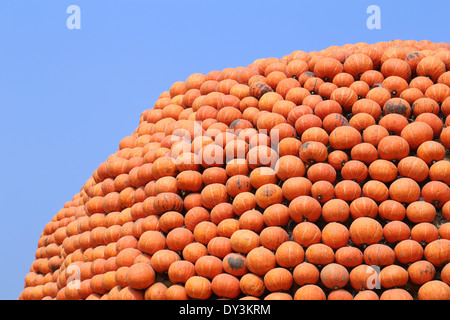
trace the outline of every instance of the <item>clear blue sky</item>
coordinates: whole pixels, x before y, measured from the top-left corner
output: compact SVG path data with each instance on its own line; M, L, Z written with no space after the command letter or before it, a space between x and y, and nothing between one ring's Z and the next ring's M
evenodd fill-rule
M117 150L119 141L137 127L141 112L152 106L161 92L168 90L173 82L186 79L190 74L246 65L257 59L271 56L280 57L297 49L307 51L320 50L329 46L360 42L371 43L396 39L426 39L437 42L449 42L450 23L448 17L449 1L385 1L377 0L337 1L263 1L244 0L236 1L160 1L142 0L124 1L82 0L2 0L0 4L0 126L2 179L0 194L2 207L0 273L2 277L1 299L17 299L23 287L24 278L33 262L39 237L45 225L80 189L100 163ZM367 7L374 4L381 8L381 30L370 30L366 27ZM67 7L73 4L81 8L81 30L70 30L66 27Z

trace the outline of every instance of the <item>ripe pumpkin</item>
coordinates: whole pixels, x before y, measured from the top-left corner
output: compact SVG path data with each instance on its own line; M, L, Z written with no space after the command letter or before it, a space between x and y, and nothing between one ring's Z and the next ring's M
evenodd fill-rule
M351 268L355 267L363 263L364 258L363 253L361 250L355 247L349 246L345 246L338 248L335 252L335 261L339 264L345 266L343 267Z
M441 208L446 203L450 200L450 187L442 181L430 181L424 185L421 191L421 195L423 199L427 202L432 204L437 208Z
M280 267L275 267L267 272L264 276L264 282L266 289L271 292L284 291L288 291L292 287L293 281L293 276L291 272L284 268Z
M391 199L403 203L408 204L418 200L420 196L421 191L419 185L413 180L409 178L401 178L396 180L390 185L389 190L389 195Z
M274 253L268 249L264 247L257 247L248 252L245 259L245 263L249 271L257 275L262 276L271 270L275 268L276 264L276 259Z
M315 222L319 219L322 213L322 208L319 202L314 198L310 196L300 196L295 198L290 202L289 207L289 215L294 221L299 223L303 221Z
M435 207L431 204L427 202L423 201L416 201L411 203L410 203L406 209L406 215L409 220L414 223L432 222L436 215L436 211Z
M450 240L446 239L438 239L431 242L426 245L424 252L425 259L432 263L435 267L439 267L443 265L449 261L450 244Z
M336 150L341 150L352 149L356 145L362 142L362 137L360 132L356 129L350 126L341 126L335 128L330 134L329 138L329 142L332 148Z
M316 243L314 244L310 244L305 251L305 256L307 261L316 265L320 266L324 266L333 262L334 262L334 252L332 248L322 243Z
M450 286L442 281L437 280L433 280L429 281L421 286L418 291L418 300L450 300Z
M211 285L212 290L217 296L226 298L231 299L235 298L241 293L240 286L240 280L236 277L230 274L222 273L213 278Z
M322 242L327 245L333 249L338 249L347 245L349 241L349 232L346 226L340 223L336 222L330 222L323 227L322 232Z
M295 242L299 243L302 247L306 248L313 244L321 242L321 229L315 224L311 222L305 221L299 223L294 227L293 232L293 237Z
M389 289L383 292L380 296L380 300L413 300L412 296L409 292L404 289L400 288L392 288L394 289Z
M327 288L335 290L345 287L349 280L349 273L347 269L343 266L339 264L335 263L330 263L323 267L320 273L320 280Z
M425 161L420 158L413 156L409 156L404 158L398 163L397 168L401 176L411 178L417 182L421 182L428 178L429 172L429 168Z
M411 231L408 225L404 222L400 220L395 220L387 223L383 228L383 235L386 241L390 243L396 243L410 238L411 232Z
M410 150L410 146L407 140L399 136L389 136L382 139L381 140L378 145L378 152L381 159L387 160L392 162L397 163L401 160L409 155Z
M349 232L351 240L357 245L365 247L366 246L377 243L383 236L383 229L380 223L374 219L367 217L361 217L354 220L351 224L349 228Z
M395 254L393 249L386 245L377 243L376 243L370 245L364 249L364 262L369 265L388 266L393 264L395 260Z
M301 286L308 284L316 284L318 281L320 277L320 272L318 268L313 264L308 262L302 262L295 267L293 271L293 278L296 284L300 285Z
M400 263L405 264L412 263L421 260L423 256L424 251L422 247L418 242L414 240L407 239L401 241L396 245L394 249L396 258Z
M429 262L425 260L420 260L413 263L409 266L407 270L409 277L410 281L415 284L420 285L432 280L434 278L436 270L434 266Z
M240 289L244 294L255 297L259 297L262 296L265 290L265 286L264 281L261 277L251 273L247 273L241 277L239 281Z
M207 278L200 276L192 276L187 280L185 284L186 294L190 297L196 299L204 300L209 298L211 296L212 292L212 287L211 283Z
M295 293L294 298L294 300L326 300L326 296L324 292L319 286L312 284L306 284L298 289Z
M304 250L301 245L294 241L289 241L289 240L280 244L276 250L275 255L276 261L279 266L286 268L294 268L298 265L304 261Z

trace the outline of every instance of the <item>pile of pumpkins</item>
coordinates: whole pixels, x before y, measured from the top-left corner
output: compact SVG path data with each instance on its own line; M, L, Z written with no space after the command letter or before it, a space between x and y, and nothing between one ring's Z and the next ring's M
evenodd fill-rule
M19 299L95 300L204 300L208 299L259 300L450 300L450 163L447 157L450 146L450 44L421 40L393 40L384 42L347 44L310 52L298 50L279 58L271 57L258 59L246 66L193 74L162 92L152 108L141 112L138 128L120 141L117 151L100 164L76 195L46 224Z

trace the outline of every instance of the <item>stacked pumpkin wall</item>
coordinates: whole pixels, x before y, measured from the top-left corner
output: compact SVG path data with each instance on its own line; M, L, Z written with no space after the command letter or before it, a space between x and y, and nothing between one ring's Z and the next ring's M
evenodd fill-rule
M183 81L178 81L160 95L153 108L143 111L135 131L120 141L117 151L100 164L78 193L46 224L19 299L102 299L117 300L140 299L156 300L205 299L450 299L449 263L450 257L450 164L447 157L450 146L450 44L426 41L394 40L389 42L348 44L311 52L295 51L282 57L260 58L246 66L193 74Z

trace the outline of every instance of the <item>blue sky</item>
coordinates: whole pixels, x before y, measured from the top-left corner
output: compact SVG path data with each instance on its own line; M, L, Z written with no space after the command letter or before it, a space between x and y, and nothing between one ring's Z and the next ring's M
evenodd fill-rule
M16 300L23 288L24 278L33 262L38 240L45 225L80 189L100 163L117 150L119 141L137 127L141 112L151 107L161 92L168 90L175 81L184 81L190 74L246 65L259 58L284 56L295 50L311 51L348 43L388 41L394 39L425 39L437 42L449 42L450 23L448 17L450 3L443 1L383 1L379 0L337 1L263 1L244 0L238 1L155 1L143 0L123 1L83 0L1 0L0 5L0 126L2 179L0 197L2 205L0 274L3 278L0 300ZM369 30L365 24L370 15L365 12L369 5L378 5L381 10L381 30ZM77 4L81 10L81 30L68 30L66 8Z

